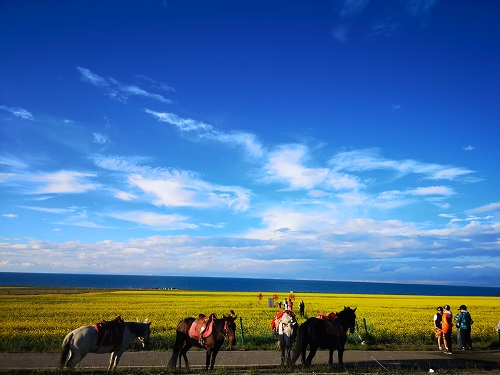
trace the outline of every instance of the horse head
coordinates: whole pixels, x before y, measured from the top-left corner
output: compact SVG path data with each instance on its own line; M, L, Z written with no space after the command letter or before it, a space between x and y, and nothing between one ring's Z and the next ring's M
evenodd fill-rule
M143 348L149 346L150 336L150 327L151 323L147 319L145 322L141 323L137 323L136 326L137 327L133 332L136 336L140 343L142 344Z
M236 316L232 310L231 311L231 315L227 316L223 315L224 325L223 331L223 335L228 339L230 344L230 348L234 345L236 344L236 327L235 320L237 316L237 314Z
M337 314L338 317L346 328L348 328L351 334L354 333L356 322L356 315L355 313L357 309L357 307L353 309L344 306L344 310L343 310Z

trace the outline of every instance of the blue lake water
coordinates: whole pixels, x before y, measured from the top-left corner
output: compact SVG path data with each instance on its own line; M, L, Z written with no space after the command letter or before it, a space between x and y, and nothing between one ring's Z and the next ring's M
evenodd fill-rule
M457 296L500 296L500 287L458 286L383 283L304 280L241 278L201 277L166 276L116 275L82 274L26 273L0 272L0 286L35 286L58 287L99 288L126 289L176 289L206 291L230 291L287 293L291 291L298 292L333 293L346 294L384 294L407 295L434 295Z

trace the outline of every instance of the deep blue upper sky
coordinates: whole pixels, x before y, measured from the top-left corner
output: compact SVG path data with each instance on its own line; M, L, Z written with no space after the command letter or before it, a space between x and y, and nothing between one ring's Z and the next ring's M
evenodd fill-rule
M444 284L497 285L500 265L499 185L500 67L500 3L496 1L267 1L14 1L0 2L0 271L59 272L268 277Z

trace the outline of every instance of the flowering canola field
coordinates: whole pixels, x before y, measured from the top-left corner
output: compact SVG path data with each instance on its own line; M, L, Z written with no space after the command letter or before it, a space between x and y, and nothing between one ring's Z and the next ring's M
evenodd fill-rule
M500 318L500 297L464 297L338 294L308 293L294 293L224 292L205 292L174 290L127 290L123 291L99 291L76 294L42 294L36 295L0 294L0 352L58 352L64 336L74 329L84 325L91 325L102 319L109 320L120 314L125 320L150 320L152 324L151 350L171 350L175 336L175 329L178 322L185 317L214 313L220 317L233 309L237 315L237 349L275 349L276 341L269 327L271 321L279 310L275 301L276 307L268 307L268 298L278 297L280 302L286 298L295 297L294 310L298 315L298 305L302 299L305 304L305 318L298 317L300 323L320 313L338 312L346 306L357 307L357 333L350 335L348 343L350 349L356 348L361 343L358 334L370 345L377 348L390 347L434 349L435 345L433 318L437 306L447 304L451 305L454 316L459 305L466 304L473 318L472 337L476 348L487 347L498 340L498 334L494 328Z

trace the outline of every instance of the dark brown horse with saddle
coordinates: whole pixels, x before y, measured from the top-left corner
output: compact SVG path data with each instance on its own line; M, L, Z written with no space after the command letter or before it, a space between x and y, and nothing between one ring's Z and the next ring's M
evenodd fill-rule
M322 315L317 318L313 316L300 325L297 337L297 341L295 351L292 360L292 366L301 355L302 365L309 368L318 348L325 349L329 349L329 364L333 365L333 353L336 348L338 351L338 363L343 365L343 359L344 347L347 340L347 331L354 332L356 321L356 308L344 307L345 309L335 314ZM306 359L306 350L309 345L309 354Z
M215 360L218 352L227 338L231 347L236 344L236 326L235 322L236 316L233 311L230 316L223 315L223 319L217 319L214 313L207 320L204 315L200 315L198 319L190 317L179 322L176 329L176 336L171 359L167 366L171 368L176 368L177 364L177 358L179 361L179 369L181 369L182 358L184 358L186 368L189 369L189 363L186 352L193 346L206 349L206 370L214 368Z

